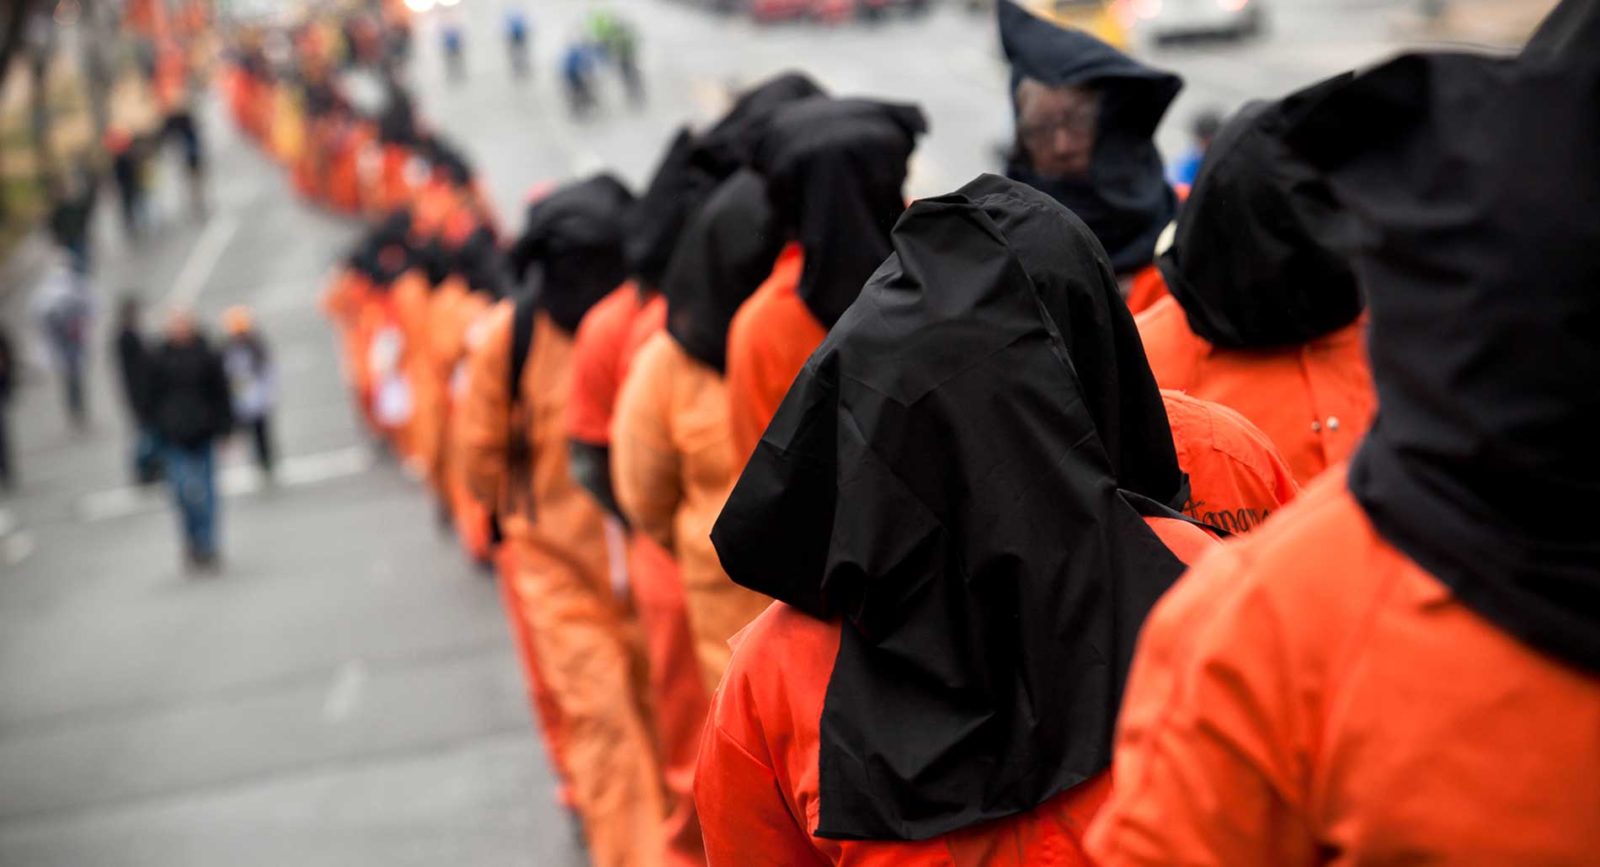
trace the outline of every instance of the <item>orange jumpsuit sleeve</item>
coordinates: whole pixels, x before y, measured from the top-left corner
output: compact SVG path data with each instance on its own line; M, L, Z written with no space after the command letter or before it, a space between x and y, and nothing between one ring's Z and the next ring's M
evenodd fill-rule
M704 728L697 767L715 772L696 774L695 800L700 819L708 867L793 867L799 865L827 863L810 843L804 824L790 812L770 759L756 755L714 721ZM713 721L726 712L740 719L741 710L713 712Z
M674 520L684 496L679 453L672 439L673 386L676 346L664 331L649 339L633 362L618 398L612 430L612 471L618 502L630 524L667 550L676 551L673 535Z
M466 386L459 410L459 422L453 438L457 464L468 489L475 498L488 507L495 508L506 485L511 404L508 381L510 368L512 305L503 303L489 312L468 357Z
M1282 867L1322 863L1305 822L1312 724L1306 708L1316 700L1305 683L1296 683L1290 624L1279 607L1250 580L1239 578L1249 567L1235 546L1224 546L1203 558L1158 605L1144 627L1121 713L1115 759L1116 786L1088 835L1089 850L1102 867L1133 865L1216 865L1220 867Z
M1136 315L1135 321L1153 374L1160 388L1186 391L1192 389L1201 358L1208 348L1207 344L1190 330L1185 313L1174 297L1169 296L1159 300L1147 309Z

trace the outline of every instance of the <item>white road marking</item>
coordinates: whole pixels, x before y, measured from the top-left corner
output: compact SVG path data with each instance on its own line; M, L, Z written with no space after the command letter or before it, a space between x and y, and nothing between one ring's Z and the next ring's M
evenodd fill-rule
M17 566L35 551L35 545L31 534L25 531L15 533L5 537L3 542L4 558L8 566Z
M231 214L221 214L210 221L195 244L176 278L166 299L167 305L189 305L198 300L227 245L240 227L239 219Z
M279 481L286 485L307 485L360 474L372 468L376 460L371 450L364 446L352 446L343 449L286 460L279 473Z
M283 459L276 473L276 482L283 487L302 487L360 474L374 467L376 460L368 448L353 446L325 452ZM122 487L91 493L82 497L77 504L77 516L84 522L96 522L124 517L163 508L167 497L166 487L158 485L147 488ZM239 464L223 468L218 474L218 492L224 498L236 498L258 493L268 486L253 465Z
M349 718L359 707L368 677L367 665L360 659L354 659L347 662L339 668L335 675L324 700L322 714L324 721L330 724L340 723Z

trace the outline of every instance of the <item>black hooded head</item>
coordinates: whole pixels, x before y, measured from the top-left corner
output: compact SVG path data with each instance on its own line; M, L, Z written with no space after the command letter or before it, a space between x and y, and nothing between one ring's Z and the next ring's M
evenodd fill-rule
M529 207L525 229L508 254L514 276L519 283L533 266L539 266L536 289L538 304L559 328L574 333L586 311L627 277L623 246L625 218L635 198L615 176L603 173L562 186Z
M999 177L983 176L952 195L915 202L893 230L894 250L800 373L739 480L711 536L732 580L816 616L846 620L821 719L819 835L836 838L923 839L1030 809L1108 768L1115 717L1138 629L1153 603L1183 569L1140 517L1160 513L1184 491L1162 403L1109 262L1088 228L1047 195Z
M630 214L625 247L629 268L643 290L652 291L659 288L685 224L692 213L690 200L698 184L690 163L696 139L687 128L681 128L671 141L647 188Z
M925 118L916 106L862 100L816 97L788 105L777 113L755 149L752 166L766 178L780 225L798 239L806 255L797 293L822 325L829 328L855 299L863 283L890 252L889 232L904 209L903 187L916 136L926 131Z
M1567 0L1515 61L1456 54L1408 55L1357 77L1290 133L1289 143L1325 174L1336 195L1363 223L1356 267L1369 294L1371 363L1380 401L1376 421L1350 467L1349 486L1382 537L1446 584L1461 602L1524 642L1592 673L1600 673L1600 540L1594 506L1600 502L1600 388L1600 131L1600 4Z
M462 243L460 257L462 272L471 291L483 293L494 298L502 297L505 293L504 260L498 248L494 231L486 225L475 228Z
M692 158L693 166L719 181L749 162L754 147L774 113L789 103L825 94L822 88L806 75L796 72L788 72L773 77L740 94L725 115L698 139Z
M739 307L769 275L783 244L761 176L749 169L741 169L722 184L692 219L680 242L662 286L668 305L667 330L690 356L720 372L725 371L727 331Z
M1214 139L1191 195L1179 217L1174 246L1157 261L1169 289L1182 306L1193 331L1215 345L1232 348L1273 348L1302 344L1346 326L1359 316L1365 304L1347 252L1353 228L1351 215L1335 202L1325 182L1302 162L1292 158L1282 137L1294 120L1347 80L1343 75L1276 103L1250 103L1231 119Z
M1099 93L1100 106L1094 152L1087 178L1072 179L1046 178L1032 169L1020 145L1007 170L1009 176L1050 194L1088 224L1107 251L1118 274L1134 273L1153 261L1157 240L1176 212L1176 196L1166 182L1162 160L1153 140L1155 128L1182 87L1182 79L1171 73L1147 67L1082 31L1065 29L1033 15L1010 0L998 0L999 25L1004 51L1012 67L1011 93L1015 115L1017 84L1030 79L1046 85L1087 87Z

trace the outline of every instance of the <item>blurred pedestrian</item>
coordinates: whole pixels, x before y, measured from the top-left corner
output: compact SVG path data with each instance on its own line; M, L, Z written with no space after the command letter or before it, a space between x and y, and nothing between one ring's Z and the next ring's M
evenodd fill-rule
M182 48L176 44L170 44L160 49L155 81L159 104L163 112L162 138L177 143L184 168L192 218L202 219L207 211L206 192L206 160L204 143L194 108L195 95L189 81L190 67Z
M118 307L117 330L114 340L114 350L125 404L135 430L133 453L133 474L137 484L151 484L161 479L159 441L152 424L148 386L148 349L142 329L142 307L139 299L130 294L122 299Z
M1005 55L1012 67L1011 94L1017 135L1005 174L1048 194L1065 205L1090 227L1111 259L1130 309L1136 314L1167 293L1154 263L1157 241L1177 213L1177 196L1166 180L1163 163L1153 139L1155 128L1184 84L1178 75L1142 64L1083 31L1065 28L1031 13L1010 0L999 0L999 23Z
M49 181L50 207L48 225L52 240L70 256L73 267L86 273L91 267L92 241L91 234L93 214L98 192L98 177L88 163L81 163L73 168L64 178L54 177Z
M1175 186L1189 187L1194 184L1198 176L1204 159L1223 124L1223 117L1221 112L1212 109L1201 112L1192 123L1192 143L1175 161L1168 171L1169 181Z
M234 419L237 426L249 432L257 466L264 475L270 476L273 470L275 453L272 431L272 417L277 398L277 374L267 343L256 327L251 311L247 307L235 306L225 312L223 322L226 339L222 349L223 362L230 382Z
M593 87L594 47L584 40L577 40L569 44L562 61L563 77L570 111L575 118L584 118L598 106Z
M611 12L601 11L594 13L591 26L595 43L616 68L631 102L636 105L644 103L644 89L637 61L637 42L633 26Z
M9 410L18 378L18 357L9 335L4 327L0 325L0 491L7 492L14 490L15 483L9 425Z
M172 491L181 526L187 565L193 569L211 571L220 566L216 525L218 508L215 478L215 444L232 429L232 402L227 375L220 357L198 331L192 312L180 307L170 313L164 341L149 355L147 383L152 423L161 441L164 471Z
M124 128L114 125L106 132L105 147L111 159L111 175L117 190L124 235L130 241L135 241L142 236L147 221L144 168L144 143Z
M86 387L88 343L97 306L88 276L81 269L81 262L65 253L47 268L32 300L32 312L61 381L66 412L73 427L83 429L87 424Z
M465 74L465 36L463 27L459 20L452 18L443 23L441 27L441 42L448 76L451 81L461 81Z
M529 20L526 11L519 5L514 5L507 9L505 16L505 25L508 51L513 73L518 77L523 77L531 73L531 38Z

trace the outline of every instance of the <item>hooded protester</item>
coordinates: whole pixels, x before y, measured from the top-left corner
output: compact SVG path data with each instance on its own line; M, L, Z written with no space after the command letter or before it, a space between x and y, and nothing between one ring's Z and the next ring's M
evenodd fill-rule
M1321 94L1344 83L1339 77L1277 103L1249 103L1222 128L1177 225L1175 242L1158 263L1172 294L1138 316L1138 324L1159 384L1232 407L1254 422L1278 445L1301 485L1350 456L1369 424L1376 402L1367 355L1362 291L1347 256L1337 250L1352 235L1351 216L1331 198L1327 186L1309 168L1288 158L1284 133Z
M262 473L271 476L276 452L272 430L272 417L276 408L278 385L277 371L267 341L256 326L254 316L248 308L236 305L225 312L223 322L226 339L220 351L231 387L234 421L240 427L248 429L257 466Z
M864 100L817 97L791 105L778 113L755 149L753 165L766 178L778 218L794 242L785 249L773 274L741 308L728 334L728 387L735 454L741 459L749 455L805 361L854 299L865 281L890 253L889 232L905 208L903 188L916 137L926 131L925 119L917 107Z
M467 391L468 359L478 331L505 292L504 266L492 229L480 225L463 243L459 263L464 291L440 311L439 338L434 344L435 364L446 384L445 427L440 465L442 494L453 518L457 537L470 558L481 565L492 565L494 556L493 517L489 507L473 496L455 446Z
M586 311L623 279L622 220L634 197L611 175L598 175L557 189L530 209L526 230L515 245L521 266L534 270L534 293L513 304L503 304L484 322L481 342L472 351L456 441L463 472L474 493L500 516L508 546L515 549L515 573L506 577L515 635L525 635L535 646L528 656L553 700L559 718L561 755L593 863L605 867L656 865L663 861L661 781L635 673L640 667L628 640L628 611L614 591L600 508L571 480L564 410L570 394L572 336Z
M1008 176L1051 195L1087 224L1108 253L1130 309L1137 314L1166 293L1159 273L1152 266L1158 239L1177 213L1177 197L1165 178L1162 161L1152 136L1184 82L1175 74L1145 66L1082 31L1063 28L1030 13L1010 0L999 0L998 11L1002 47L1012 68L1011 95L1016 128L1016 144L1006 170Z
M1289 132L1288 140L1360 222L1356 269L1369 294L1373 372L1380 398L1376 421L1347 470L1330 471L1262 531L1201 561L1158 606L1142 635L1122 715L1115 790L1089 837L1101 865L1529 864L1582 866L1600 846L1600 549L1592 518L1600 477L1593 432L1599 419L1600 248L1597 96L1600 92L1600 5L1568 1L1556 10L1520 57L1509 61L1462 53L1406 55L1341 84Z
M655 540L626 526L611 478L611 428L618 392L640 347L665 325L666 302L658 287L688 216L681 197L695 139L685 128L674 137L647 190L630 213L625 247L632 280L623 283L584 316L573 349L573 390L566 417L574 478L607 511L608 531L626 538L626 583L642 629L655 738L660 754L666 813L663 829L667 847L666 862L677 867L693 867L704 863L703 847L693 809L692 785L700 731L708 705L708 694L702 683L687 616L685 596L675 561Z
M819 94L821 90L807 77L789 72L762 83L737 98L725 117L700 136L683 129L674 137L651 182L630 216L626 252L633 280L618 288L584 320L575 347L573 400L568 414L574 469L587 489L624 521L611 476L611 433L621 389L643 344L665 327L667 305L661 287L687 224L719 183L746 159L748 130L757 129L767 115L784 104ZM644 635L657 740L660 746L667 803L665 826L669 863L686 867L703 864L705 856L693 800L693 781L701 729L709 706L688 614L682 575L670 549L635 526L627 530L627 580Z
M760 176L745 168L728 179L694 217L685 231L663 284L668 306L666 331L652 336L638 352L618 399L612 438L613 475L619 502L630 524L670 552L680 566L697 655L706 689L713 689L728 659L727 640L771 601L731 583L721 569L709 539L709 531L739 468L731 446L723 368L728 327L738 306L768 277L783 242Z
M799 375L712 532L717 550L736 583L780 600L743 633L705 731L696 792L711 864L953 863L966 865L1087 864L1076 839L1107 788L1113 723L1135 635L1148 609L1212 537L1161 504L1180 498L1184 487L1162 405L1108 260L1089 229L1050 197L1013 181L984 175L949 196L915 202L894 229L894 251Z

